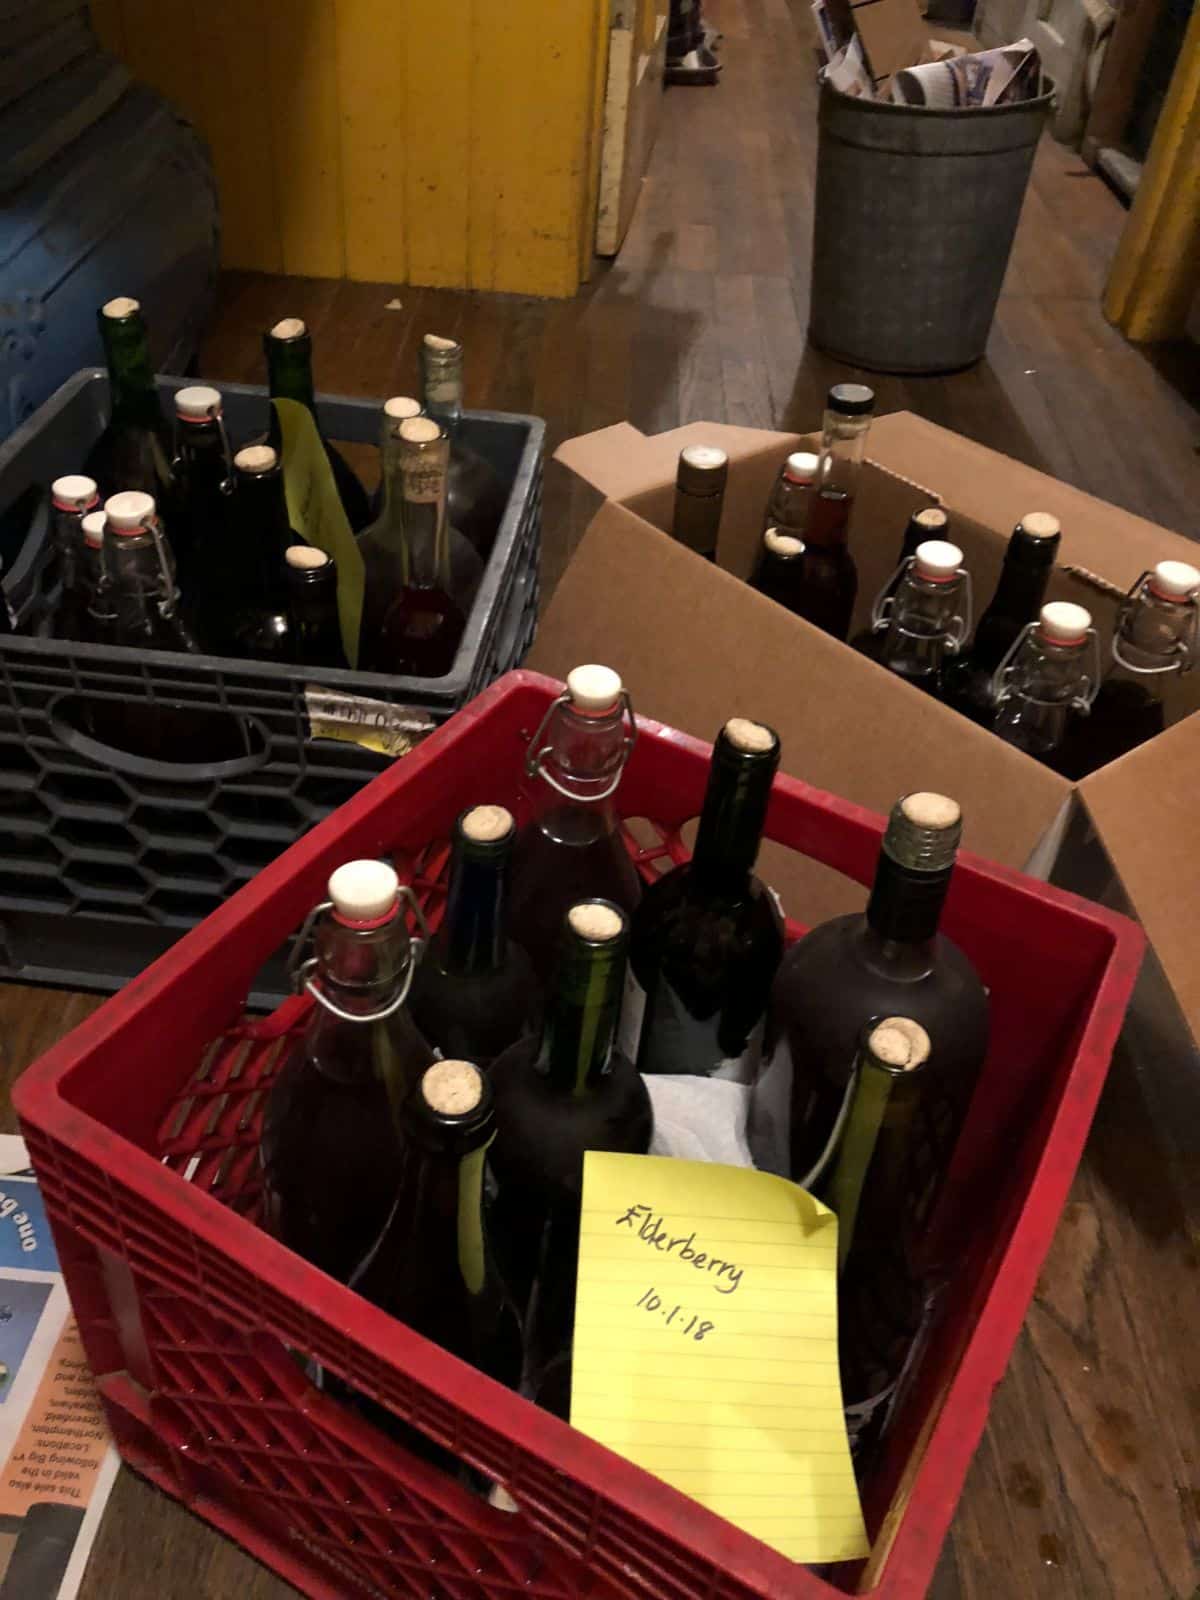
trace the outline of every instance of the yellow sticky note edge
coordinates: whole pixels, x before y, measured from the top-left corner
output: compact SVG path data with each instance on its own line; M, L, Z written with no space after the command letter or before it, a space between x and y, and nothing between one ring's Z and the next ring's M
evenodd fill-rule
M277 398L272 401L279 421L283 461L283 477L291 527L302 539L327 553L336 562L339 618L343 647L350 666L356 668L365 582L363 561L340 500L321 438L309 409L295 401Z
M573 1356L571 1422L581 1431L644 1468L796 1562L818 1563L857 1559L869 1551L843 1416L837 1353L837 1218L811 1195L781 1178L747 1169L655 1157L591 1152L586 1155Z

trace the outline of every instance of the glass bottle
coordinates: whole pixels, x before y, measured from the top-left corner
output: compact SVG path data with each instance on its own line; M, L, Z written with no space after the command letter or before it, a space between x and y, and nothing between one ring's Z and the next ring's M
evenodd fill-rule
M360 540L365 566L364 604L360 636L359 668L368 671L436 677L451 671L461 639L474 587L462 581L469 559L477 582L479 558L446 521L448 439L431 417L417 417L400 423L393 455L388 455L384 515Z
M101 306L98 319L107 365L111 400L111 418L84 463L84 471L97 482L102 498L129 489L152 495L170 526L173 511L172 440L159 400L149 348L147 332L138 300L119 296Z
M770 493L764 515L764 532L773 526L784 534L789 534L802 539L806 528L812 494L812 486L818 470L819 457L812 452L798 451L788 455Z
M672 531L674 539L705 558L715 562L728 472L728 456L719 446L691 445L682 450L678 461Z
M820 1167L845 1106L861 1027L874 1016L905 1015L920 1023L938 1042L937 1076L954 1113L951 1135L956 1138L983 1064L988 1042L988 996L971 962L937 927L952 876L962 825L958 803L940 794L915 793L898 800L889 817L866 913L837 917L810 931L787 951L776 976L769 1010L763 1071L753 1094L750 1136L756 1164L805 1184Z
M1076 780L1122 756L1162 731L1169 721L1164 697L1181 675L1191 670L1196 661L1200 570L1188 563L1164 560L1137 581L1120 608L1112 641L1110 662L1087 719L1076 719L1065 740L1059 770Z
M314 417L328 459L337 491L352 531L358 533L370 521L370 508L366 491L344 458L321 430L316 408L312 367L312 339L302 319L289 317L277 322L264 337L263 344L268 366L270 396L294 401L304 406ZM277 417L272 408L269 443L280 453L281 443Z
M233 654L267 660L290 659L290 617L286 554L297 540L289 521L280 463L274 448L266 445L244 446L234 457L235 486L232 516L220 560L210 567L207 604L210 632Z
M971 646L946 668L946 700L963 715L990 727L995 711L991 683L998 667L1026 626L1039 616L1061 539L1059 520L1048 513L1030 512L1021 519L1010 538L994 595L979 621Z
M648 885L633 917L622 1044L642 1073L684 1073L751 1083L757 1073L767 1001L784 948L782 917L771 891L754 874L771 788L780 760L779 737L766 726L738 717L726 722L715 741L707 791L691 862L676 866Z
M553 703L527 750L522 797L525 816L513 853L510 924L513 936L527 952L543 985L548 981L559 947L564 916L577 900L599 897L614 901L628 916L641 900L641 881L622 839L614 797L637 732L631 708L618 673L601 665L575 667L567 678L565 693Z
M893 595L903 576L905 563L916 554L918 546L928 540L947 540L949 520L947 513L939 506L930 506L913 513L906 526L897 562L897 566L883 592L882 598Z
M379 436L380 476L376 488L371 497L371 525L378 521L384 503L385 485L385 464L389 451L389 441L395 434L401 422L424 414L422 405L417 399L406 396L394 396L385 401L380 411Z
M447 512L449 521L485 561L489 554L508 506L508 488L492 464L466 442L462 426L464 396L463 347L460 342L432 334L424 335L420 352L424 412L440 424L450 443Z
M757 562L749 582L751 587L795 614L801 614L798 608L803 603L805 546L801 538L773 526L765 529Z
M875 400L874 392L862 384L846 383L835 385L829 390L824 418L821 451L805 529L804 585L798 615L843 641L848 634L858 588L857 568L848 549L848 531Z
M445 1055L469 1058L486 1071L497 1054L540 1025L541 992L526 952L508 936L508 892L511 857L517 829L511 812L497 805L480 805L461 813L453 829L447 898L443 918L416 976L410 1010L425 1037Z
M109 630L100 617L94 616L92 606L101 582L104 536L106 518L103 510L90 510L81 520L79 530L81 536L76 559L72 562L70 582L64 580L61 600L54 621L55 637L93 643L109 642Z
M998 668L993 683L993 731L1002 739L1065 774L1073 747L1077 752L1077 725L1089 712L1099 680L1099 656L1087 609L1065 601L1043 605L1038 622L1026 627Z
M526 1380L536 1401L566 1418L569 1405L570 1369L584 1156L587 1149L646 1154L654 1131L651 1107L644 1081L615 1042L625 976L628 921L614 903L592 899L572 906L560 925L559 957L540 1036L521 1039L494 1062L490 1076L496 1100L497 1136L491 1157L498 1192L494 1211L495 1237L504 1241L504 1262L518 1305L528 1305Z
M970 632L971 599L969 577L962 565L962 552L958 547L944 540L925 540L906 562L894 591L886 585L873 608L873 632L855 639L855 647L900 677L940 699L943 694L945 668Z
M298 980L315 1001L306 1025L273 1084L265 1109L260 1153L265 1192L264 1223L288 1247L341 1282L347 1282L379 1238L395 1204L400 1153L398 1111L432 1060L432 1051L419 1034L404 1005L418 953L406 927L401 903L412 898L387 863L363 859L340 866L329 878L329 901L314 910L296 948L302 951L308 926L313 926L315 955L299 969Z
M77 589L79 567L82 557L82 519L99 506L98 486L93 478L80 474L72 474L56 478L51 485L51 498L54 558L61 587L60 614L55 618L54 631L58 637L74 637L71 633L63 631L61 611L69 595Z
M165 650L196 651L197 645L180 614L180 598L170 543L158 519L155 501L147 492L127 491L111 496L104 505L105 524L101 562L101 575L91 612L106 631L109 642L120 645Z
M234 482L229 443L224 429L222 396L218 390L208 385L190 385L175 393L175 452L173 466L176 485L176 513L171 524L171 536L183 593L187 596L192 588L195 563L206 555L213 538L220 538L230 514Z
M344 668L348 666L343 647L337 600L337 571L335 561L323 551L307 544L289 546L285 551L286 606L289 625L287 658L295 662L319 667Z

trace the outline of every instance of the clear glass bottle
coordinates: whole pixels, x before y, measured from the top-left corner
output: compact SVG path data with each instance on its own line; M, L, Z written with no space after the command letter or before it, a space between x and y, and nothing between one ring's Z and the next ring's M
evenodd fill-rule
M297 970L298 982L315 1000L305 1030L274 1081L264 1113L261 1159L265 1190L264 1225L292 1250L340 1281L347 1282L378 1241L396 1201L400 1151L398 1112L434 1058L404 1006L419 952L406 927L403 906L413 900L386 863L364 859L340 866L328 880L329 901L315 908L295 948L302 953L312 926L315 954Z
M423 1035L445 1055L470 1059L486 1071L495 1057L525 1034L536 1032L540 1024L541 993L528 956L508 933L508 888L516 825L511 812L497 805L480 805L463 812L456 821L452 836L448 890L443 918L417 973L410 1007Z
M1076 723L1088 715L1099 681L1099 654L1088 610L1068 602L1052 602L1042 607L1038 622L1025 627L999 666L993 680L993 731L1002 739L1062 772L1069 758L1069 747L1076 749Z
M951 798L918 792L898 800L889 819L866 912L834 918L807 933L785 954L772 989L763 1069L753 1095L750 1136L756 1164L805 1184L820 1170L845 1106L861 1028L874 1016L905 1015L920 1023L938 1042L938 1085L953 1109L952 1136L956 1138L984 1062L989 1030L987 993L968 958L937 928L952 877L962 824L960 808Z
M969 634L971 621L971 589L960 548L945 540L925 540L905 563L894 589L890 579L873 607L873 631L855 640L855 647L900 677L940 699L943 695L945 669Z
M800 614L804 590L804 542L797 536L772 526L764 532L757 562L749 582L751 587L795 614Z
M819 457L812 452L800 451L788 455L769 496L764 516L764 530L774 527L784 534L789 534L802 539L807 525L813 485L819 466Z
M80 539L77 556L70 566L70 582L64 580L61 600L54 621L54 633L56 637L94 643L110 642L108 628L102 617L94 615L92 607L101 582L104 536L106 518L103 510L89 510L81 519L79 527Z
M519 1305L528 1305L526 1381L537 1403L567 1417L584 1154L591 1149L645 1154L653 1134L653 1116L645 1083L615 1041L624 985L628 924L625 914L609 901L588 900L572 906L560 924L559 953L540 1037L525 1038L497 1058L490 1075L496 1101L497 1137L490 1156L498 1191L494 1210L495 1236L503 1245L502 1261Z
M62 609L78 586L78 571L82 557L82 519L99 506L98 486L93 478L80 474L72 474L56 478L51 485L51 500L54 558L61 590L59 614L54 620L54 633L60 637L78 637L70 632L64 631Z
M292 400L305 407L312 415L317 425L338 494L351 529L356 535L370 521L370 504L363 486L342 455L321 431L316 409L312 363L312 338L304 322L298 318L284 318L275 324L263 338L264 350L267 359L270 397ZM281 455L282 446L277 419L272 407L268 442Z
M158 397L147 332L138 300L119 296L103 304L97 316L107 365L111 400L110 420L84 463L84 471L97 482L102 498L131 489L152 495L169 527L173 518L172 436Z
M185 596L191 592L196 561L205 557L212 540L220 538L232 513L234 478L230 448L223 421L223 401L219 390L207 385L192 385L175 393L175 452L173 466L177 492L176 514L171 524L171 537L182 590Z
M991 684L996 671L1024 629L1039 616L1062 536L1058 519L1047 513L1030 512L1021 519L1009 540L995 593L981 617L969 649L948 666L945 677L946 699L961 714L990 727L995 713Z
M527 952L543 985L549 980L559 948L564 916L576 901L598 897L613 901L629 916L641 898L641 881L622 839L615 795L637 733L631 707L619 675L605 666L589 665L575 668L568 676L565 693L554 702L527 750L522 798L525 817L513 853L510 924L513 936Z
M450 443L449 477L447 507L449 520L486 562L508 505L508 488L492 464L466 442L462 425L464 399L463 346L459 341L432 334L424 335L420 352L424 412L440 424Z
M371 497L371 526L378 522L384 502L385 488L385 463L389 454L390 440L394 437L401 422L424 414L420 401L410 396L392 396L385 401L380 411L378 441L380 464L380 474L378 483Z
M318 548L306 544L289 546L285 551L286 606L289 625L287 658L295 662L320 667L344 668L348 666L343 647L337 600L337 568L332 558Z
M779 738L771 729L742 717L726 722L715 741L707 791L691 861L670 870L648 885L633 917L626 1002L622 1026L622 1046L643 1073L682 1073L752 1083L758 1071L765 1008L784 947L782 918L772 893L754 873L771 789L780 758Z
M100 581L93 602L93 613L113 644L165 650L196 651L196 644L180 613L180 598L171 547L158 518L155 502L148 493L128 491L111 496L104 505L105 522Z
M691 445L682 450L678 461L672 531L675 540L707 559L715 562L728 472L727 453L714 445Z
M798 614L840 640L847 639L858 587L857 568L848 548L849 523L857 491L875 399L873 391L862 384L846 383L831 387L824 416L821 451L805 529L804 587Z

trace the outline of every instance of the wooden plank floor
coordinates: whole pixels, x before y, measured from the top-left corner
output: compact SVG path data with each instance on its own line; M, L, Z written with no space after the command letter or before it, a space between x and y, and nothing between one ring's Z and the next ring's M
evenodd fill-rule
M260 379L260 330L280 314L303 315L315 333L319 386L369 396L414 390L417 338L428 329L462 336L468 348L468 403L542 414L556 442L627 417L649 432L697 418L805 430L817 421L825 387L846 370L805 346L816 108L804 0L708 0L709 17L724 29L726 72L717 90L671 90L651 171L623 253L569 303L229 273L224 280L201 367L209 378ZM1126 1048L1117 1056L1090 1145L1007 1377L1001 1386L931 1592L935 1600L1182 1600L1196 1597L1200 1543L1200 1401L1195 1082L1171 1062L1172 1117L1164 1120L1161 1060L1147 1074ZM1194 352L1139 353L1104 323L1097 302L1124 212L1074 155L1047 141L1041 148L986 362L967 374L935 379L874 378L882 409L910 408L1170 526L1200 535L1200 422L1182 390L1195 376ZM294 1591L126 1470L121 1475L81 1592L85 1600L281 1600ZM8 986L0 991L0 1037L6 1082L97 1002ZM564 484L552 478L546 504L546 576L553 581L568 556L574 525Z

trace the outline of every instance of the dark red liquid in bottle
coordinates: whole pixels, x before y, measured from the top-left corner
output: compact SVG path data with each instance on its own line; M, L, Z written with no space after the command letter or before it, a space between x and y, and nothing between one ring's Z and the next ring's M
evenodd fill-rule
M849 493L826 487L812 497L805 541L803 584L792 609L814 625L842 640L847 638L858 589L857 568L846 546L846 537L853 501Z
M428 677L445 676L453 665L465 623L462 612L451 597L440 589L405 586L396 593L379 626L379 631L371 641L367 662L360 663L368 670Z

